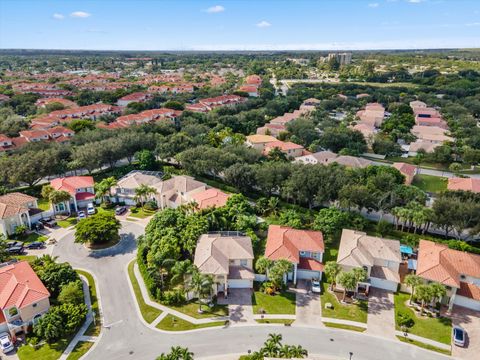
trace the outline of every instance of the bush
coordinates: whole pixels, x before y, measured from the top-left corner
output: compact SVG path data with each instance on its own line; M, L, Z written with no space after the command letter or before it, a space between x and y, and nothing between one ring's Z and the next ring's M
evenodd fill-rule
M145 203L144 208L146 210L150 211L154 211L158 209L158 206L156 202L154 201L149 201Z
M169 306L176 305L180 305L184 303L185 303L186 299L183 293L183 291L176 289L178 290L165 291L162 295L162 297L161 302L165 305Z
M389 234L392 228L392 225L387 221L382 219L377 223L376 230L380 235L381 236L383 237Z
M150 295L158 300L162 299L161 298L161 292L156 290L158 287L155 280L151 276L146 264L144 258L148 252L148 248L143 246L139 246L137 256L137 261L140 273L142 276L147 289Z
M406 313L399 311L397 313L397 322L400 327L404 326L408 328L409 328L413 327L414 323L414 321L412 317L407 313Z
M77 304L82 304L84 300L84 296L82 287L82 283L79 279L78 281L68 283L62 287L60 293L58 297L58 301L63 304L64 303L69 303L79 305Z

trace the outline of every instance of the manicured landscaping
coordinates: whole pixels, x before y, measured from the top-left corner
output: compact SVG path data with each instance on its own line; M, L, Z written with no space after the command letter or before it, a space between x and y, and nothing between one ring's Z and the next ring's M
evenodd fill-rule
M128 273L132 286L134 290L135 296L141 312L142 316L147 323L153 322L162 312L162 311L147 304L145 302L141 292L140 287L134 273L134 268L135 260L131 261L128 266Z
M29 345L24 345L18 348L17 355L20 360L55 360L59 358L66 348L70 342L71 338L70 337L67 339L63 339L51 344L46 343L36 349Z
M30 263L31 263L37 259L37 256L33 255L18 255L13 257L19 261L23 261L24 260Z
M159 329L169 331L183 331L220 326L225 326L225 321L210 322L203 324L194 324L189 322L170 314L169 314L162 319L156 327Z
M20 238L20 240L26 243L37 242L43 242L47 240L49 238L46 236L33 232L29 234Z
M149 217L155 214L155 211L151 211L140 208L131 208L130 210L129 217L137 218L142 219Z
M90 296L91 300L92 310L95 314L95 326L93 322L92 322L83 335L90 336L99 336L101 329L101 320L99 306L96 289L95 282L93 276L88 272L81 270L76 270L78 274L85 276L87 280L89 288Z
M187 304L178 306L169 306L173 309L195 318L201 319L202 318L206 318L222 316L228 316L228 305L217 305L217 304L212 307L208 307L207 305L202 305L203 312L201 314L197 312L199 308L198 302L188 302Z
M397 336L397 337L400 341L414 345L425 349L441 353L447 355L451 355L451 351L444 349L440 348L411 339L403 337L404 336Z
M88 352L88 350L92 347L94 343L93 342L83 341L79 341L75 346L74 348L67 358L67 360L77 360L79 359Z
M50 210L50 207L51 205L49 200L42 198L40 198L37 200L38 208L44 211L46 211Z
M264 310L266 314L295 314L296 306L296 294L284 291L279 294L275 295L268 295L260 291L255 291L252 296L253 312L256 314L260 314L262 309Z
M69 217L69 218L62 220L58 220L56 221L58 226L65 228L68 228L77 224L78 221L77 218L73 217Z
M343 305L337 300L336 296L328 291L328 283L322 283L322 293L321 297L322 311L322 316L328 318L332 318L348 320L355 321L363 323L367 323L368 309L368 301L360 301L356 304ZM333 309L326 309L324 305L327 303L331 303L333 305Z
M254 320L258 323L265 324L288 324L288 325L292 324L295 320L291 319L258 319Z
M110 241L104 243L90 244L89 243L85 244L86 247L91 250L97 250L106 249L114 246L119 243L120 239L114 239Z
M400 326L398 326L398 312L409 314L414 321L414 325L407 331L410 333L446 344L451 344L451 331L452 333L451 319L445 318L430 318L425 316L421 318L417 317L412 309L408 307L406 303L409 302L410 294L404 293L399 293L395 295L395 298L396 329L401 330Z
M428 175L419 174L421 175L416 175L412 183L412 185L417 187L426 192L437 193L443 191L447 189L447 179L448 178Z
M363 332L367 329L363 327L349 325L345 324L341 324L329 322L324 322L324 325L328 327L341 329L355 331L359 332Z

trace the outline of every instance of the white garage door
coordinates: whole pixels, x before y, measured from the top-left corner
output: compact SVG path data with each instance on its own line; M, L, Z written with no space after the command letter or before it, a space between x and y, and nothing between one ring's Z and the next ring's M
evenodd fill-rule
M395 292L397 291L398 284L396 282L388 280L372 277L370 277L370 283L372 287L378 288Z
M303 279L310 280L314 278L317 279L321 280L321 273L317 271L303 270L298 270L297 273L297 279Z
M233 280L228 280L228 288L251 288L253 287L253 283L251 280L237 279L231 279Z
M471 309L475 310L480 311L480 301L475 300L470 298L458 295L456 295L454 300L454 304L457 305L465 307Z

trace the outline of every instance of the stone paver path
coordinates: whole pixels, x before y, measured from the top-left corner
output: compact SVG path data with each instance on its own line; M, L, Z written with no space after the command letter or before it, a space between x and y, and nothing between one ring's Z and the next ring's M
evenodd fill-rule
M219 298L218 301L219 304L228 304L229 315L230 325L250 323L255 323L253 314L252 297L252 293L251 289L230 289L229 294L227 299L223 299Z
M368 308L367 333L378 336L395 339L395 323L394 298L393 293L372 287L369 295Z

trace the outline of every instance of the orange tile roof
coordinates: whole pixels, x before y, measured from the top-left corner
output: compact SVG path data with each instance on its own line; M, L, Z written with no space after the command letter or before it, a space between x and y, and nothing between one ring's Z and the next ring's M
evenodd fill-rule
M460 276L462 275L480 278L480 255L477 255L456 250L450 249L445 245L425 240L420 240L417 264L417 275L423 278L441 283L448 286L460 288Z
M416 171L416 166L409 164L401 162L397 162L393 164L393 167L397 169L401 173L406 176L412 177L415 175Z
M76 189L81 188L86 188L94 186L94 180L92 176L74 176L70 177L58 178L51 180L50 185L56 190L66 191L73 195L77 194L76 193Z
M20 262L0 267L0 308L3 310L10 307L15 306L18 308L22 308L49 297L51 295L31 267L25 260Z
M225 193L217 189L212 188L193 195L191 198L194 201L198 204L199 209L205 209L211 207L220 207L225 206L227 202L231 195Z
M470 298L475 300L480 301L480 286L475 285L475 284L464 282L460 282L460 287L457 291L456 294L462 296Z
M288 227L277 225L270 225L268 231L267 241L266 245L265 256L272 260L285 259L299 264L300 260L299 251L303 251L324 252L324 246L323 235L320 231L304 230L299 230Z
M458 190L469 191L477 193L480 193L480 179L468 178L449 178L448 181L448 187L447 185L448 190Z

